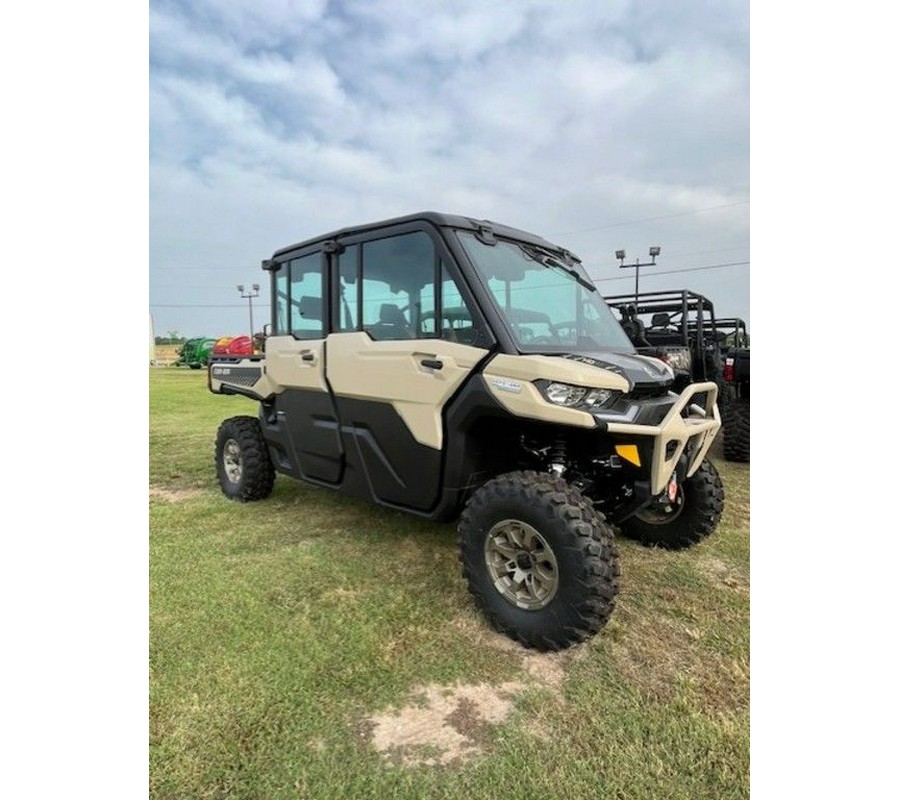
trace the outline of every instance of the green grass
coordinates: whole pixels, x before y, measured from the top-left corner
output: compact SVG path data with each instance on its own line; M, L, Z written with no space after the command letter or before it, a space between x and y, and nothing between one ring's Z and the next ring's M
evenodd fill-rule
M213 396L206 388L205 373L165 367L150 373L150 793L153 798L567 798L741 798L749 796L749 467L714 459L726 485L726 512L715 536L688 551L674 553L645 549L625 539L619 542L622 577L618 607L606 629L588 642L558 656L528 653L488 630L471 603L457 568L454 525L437 525L279 477L271 499L245 505L229 501L217 490L212 449L218 422L232 415L256 413L256 405L244 399ZM435 766L405 766L409 748L380 753L373 744L373 717L425 702L416 696L426 685L496 687L511 684L512 712L497 724L477 724L469 731L475 757Z

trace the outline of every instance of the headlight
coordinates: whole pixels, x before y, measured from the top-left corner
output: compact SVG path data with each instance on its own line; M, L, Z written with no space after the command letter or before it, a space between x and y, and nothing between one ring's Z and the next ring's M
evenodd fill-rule
M612 404L621 393L613 390L583 387L557 382L538 382L538 386L545 398L551 403L567 407L576 407L587 410L603 407Z
M674 370L686 372L691 372L692 356L690 351L686 349L673 349L662 354L660 358Z

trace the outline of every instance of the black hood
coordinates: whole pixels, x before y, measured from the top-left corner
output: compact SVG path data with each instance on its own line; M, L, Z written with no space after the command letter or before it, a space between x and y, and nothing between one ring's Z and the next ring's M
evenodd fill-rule
M623 377L629 382L629 392L635 389L667 388L673 383L673 372L662 360L635 354L608 352L584 352L567 354L559 357L610 371Z

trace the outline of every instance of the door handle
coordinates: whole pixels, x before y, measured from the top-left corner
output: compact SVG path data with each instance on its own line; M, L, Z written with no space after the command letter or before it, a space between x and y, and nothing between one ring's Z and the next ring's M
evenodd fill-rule
M440 370L443 366L443 362L437 359L422 359L420 363L423 366L431 369Z
M315 354L307 352L301 355L301 359L306 362L315 362Z

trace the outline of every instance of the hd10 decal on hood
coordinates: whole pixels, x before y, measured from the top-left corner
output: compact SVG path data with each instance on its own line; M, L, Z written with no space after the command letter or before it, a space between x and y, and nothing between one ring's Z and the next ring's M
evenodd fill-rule
M674 378L674 374L669 366L660 360L635 354L617 353L604 353L601 357L579 354L567 354L560 357L612 372L626 379L629 383L629 392L637 386L669 384Z

